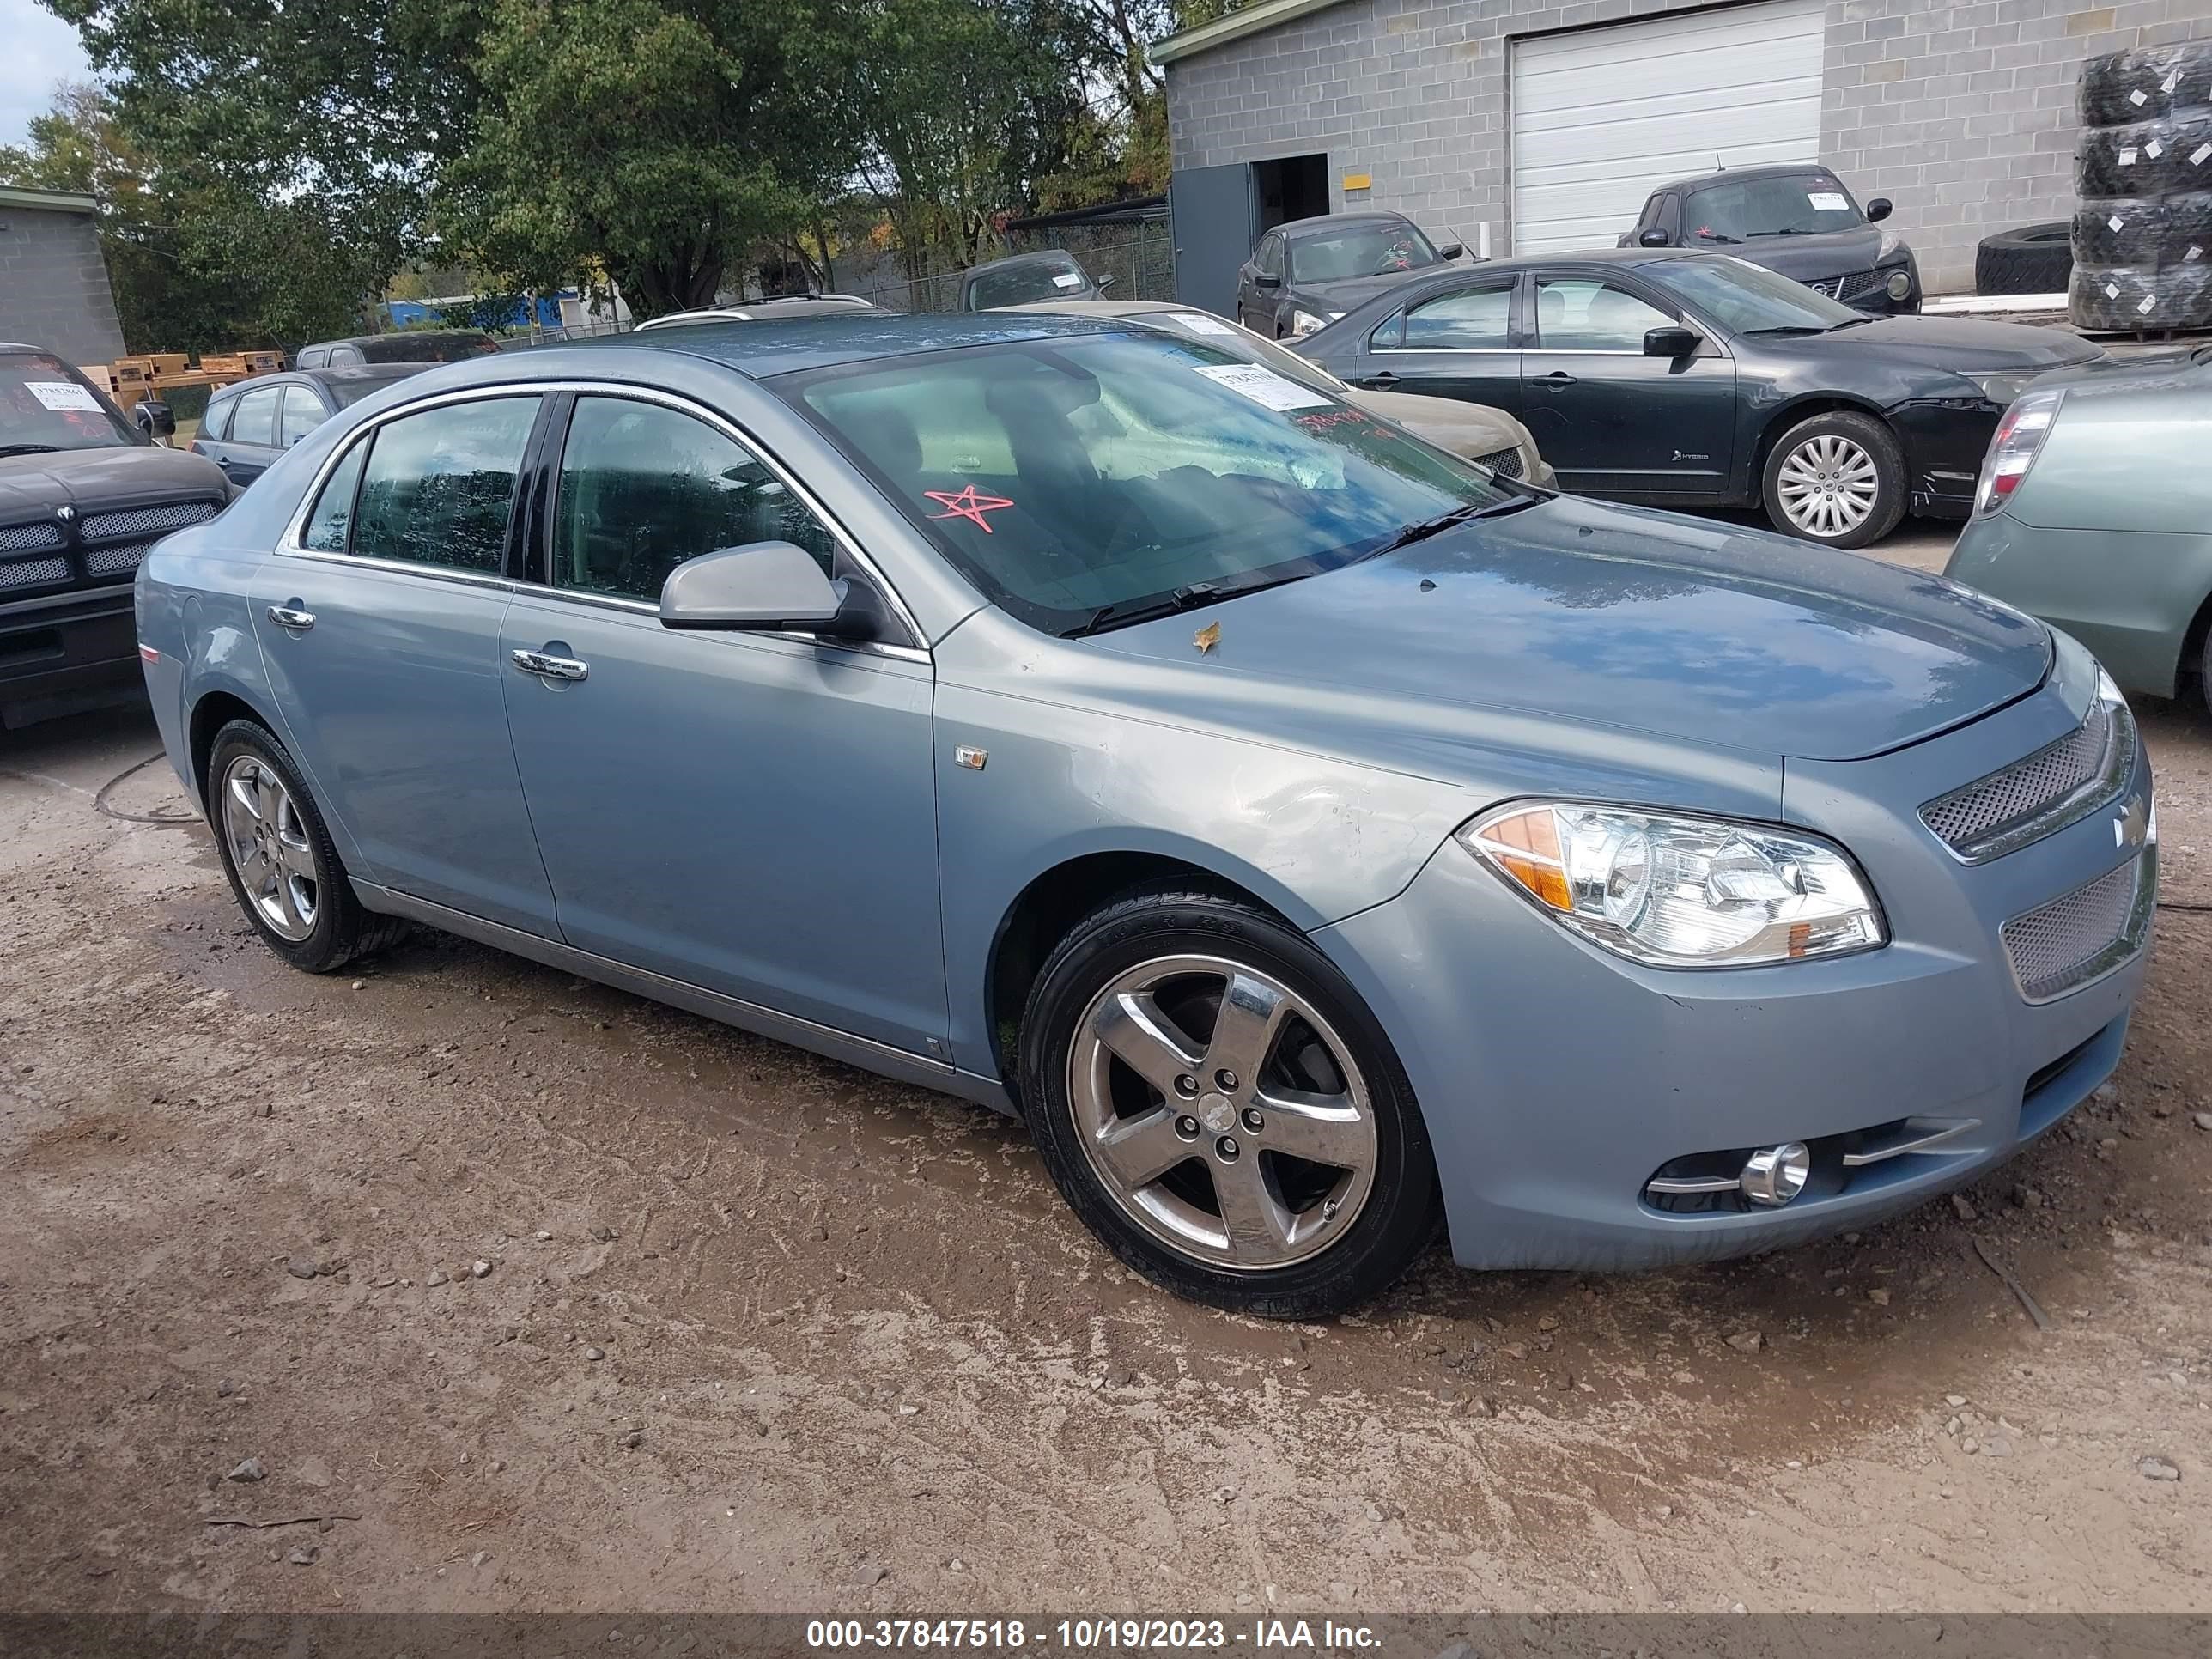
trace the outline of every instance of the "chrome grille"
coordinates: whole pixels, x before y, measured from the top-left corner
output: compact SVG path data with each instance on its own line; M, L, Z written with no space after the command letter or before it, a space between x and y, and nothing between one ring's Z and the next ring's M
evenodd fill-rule
M64 538L59 526L51 523L33 523L0 528L0 553L40 550L61 546Z
M2112 799L2125 785L2133 766L2136 736L2133 720L2124 704L2100 701L2075 731L2007 767L1923 805L1919 813L1925 824L1964 861L1975 864L2011 851L2080 820Z
M1830 298L1846 301L1872 291L1887 280L1882 272L1866 270L1826 279L1818 279L1808 282L1804 285Z
M2154 845L2132 861L2073 891L2002 924L2001 933L2008 963L2022 997L2031 1003L2045 1002L2079 989L2120 966L2142 948L2154 905L2156 857Z
M1500 476L1518 480L1524 476L1522 458L1518 448L1508 448L1476 457L1476 462Z
M0 564L0 589L26 586L69 580L71 573L66 559L56 557L11 561Z
M150 541L106 546L88 550L83 557L87 574L90 577L109 576L135 572L153 544Z
M213 503L202 501L89 515L82 522L81 538L88 541L125 537L143 537L172 531L210 518L216 509Z

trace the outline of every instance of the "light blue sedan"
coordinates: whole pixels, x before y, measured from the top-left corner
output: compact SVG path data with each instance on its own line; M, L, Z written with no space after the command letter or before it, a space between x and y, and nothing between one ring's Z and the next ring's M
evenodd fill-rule
M220 518L162 542L137 579L140 652L171 761L208 816L238 901L270 950L304 970L331 972L413 922L449 931L1024 1118L1071 1206L1122 1261L1185 1296L1269 1316L1348 1308L1393 1282L1443 1224L1468 1267L1630 1267L1757 1249L1872 1221L1976 1177L2054 1125L2115 1067L2141 977L2156 883L2150 775L2126 705L2080 647L2012 609L1948 583L1791 542L1504 483L1352 406L1196 340L1103 321L862 315L698 327L481 359L413 377L318 428Z

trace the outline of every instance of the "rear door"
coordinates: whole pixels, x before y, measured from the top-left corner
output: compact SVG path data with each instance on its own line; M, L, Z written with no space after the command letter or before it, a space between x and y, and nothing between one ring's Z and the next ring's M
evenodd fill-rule
M1683 503L1714 500L1726 494L1736 424L1736 378L1734 360L1703 331L1696 354L1673 359L1645 356L1643 339L1650 329L1686 325L1678 308L1632 279L1584 270L1534 274L1534 334L1522 356L1522 399L1518 412L1567 491Z
M1240 162L1209 167L1176 170L1170 183L1170 201L1177 302L1232 317L1237 302L1239 272L1254 245L1255 210L1249 164Z
M279 418L278 448L286 450L301 441L334 412L313 387L301 381L286 386Z
M1358 373L1343 377L1364 388L1454 398L1517 414L1522 401L1522 355L1516 315L1516 278L1510 273L1469 282L1419 299L1373 331L1357 365Z
M207 452L234 486L242 487L260 476L279 453L278 436L283 387L283 384L249 386L240 392L224 438L211 444Z

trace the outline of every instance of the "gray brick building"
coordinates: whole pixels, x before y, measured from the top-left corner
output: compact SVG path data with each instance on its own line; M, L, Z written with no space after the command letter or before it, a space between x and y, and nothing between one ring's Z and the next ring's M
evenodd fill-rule
M95 203L91 197L0 186L0 339L40 345L77 364L105 364L125 354L125 344L97 231Z
M1496 253L1613 243L1651 184L1722 165L1819 159L1859 195L1894 200L1893 228L1913 243L1931 292L1969 290L1977 241L1994 231L2067 217L2073 209L2074 81L2086 55L2212 35L2212 0L2129 0L2089 8L2075 0L1757 0L1717 7L1652 0L1260 0L1163 43L1175 174L1185 207L1204 197L1204 225L1176 225L1186 253L1243 237L1220 168L1249 167L1255 226L1308 212L1386 207Z

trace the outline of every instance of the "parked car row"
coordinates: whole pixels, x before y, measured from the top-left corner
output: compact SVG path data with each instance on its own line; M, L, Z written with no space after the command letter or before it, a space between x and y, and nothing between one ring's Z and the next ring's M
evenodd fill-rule
M1106 1247L1155 1283L1216 1304L1279 1317L1340 1311L1390 1284L1442 1226L1464 1266L1616 1269L1759 1249L1869 1223L1982 1176L2059 1121L2115 1067L2142 972L2158 870L2150 774L2125 701L2080 643L1968 588L1754 532L1555 493L1419 438L1340 380L1188 311L1060 307L961 316L805 315L702 324L441 367L393 383L313 428L223 514L161 541L137 578L137 649L170 762L209 819L241 912L283 961L325 973L425 924L1023 1116L1059 1189ZM1838 321L1763 323L1761 306L1832 304L1719 255L1645 250L1449 273L1505 283L1463 315L1504 330L1525 391L1532 353L1573 354L1572 382L1630 358L1662 386L1824 349ZM2035 395L1996 443L1989 492L2064 502L2056 463L2100 446L2087 372L2018 463ZM1338 322L1365 350L1428 328L1412 286ZM2028 373L1986 337L1958 344L1948 374ZM1925 393L1981 409L1999 390L1962 379ZM1765 439L1729 416L1728 477Z

